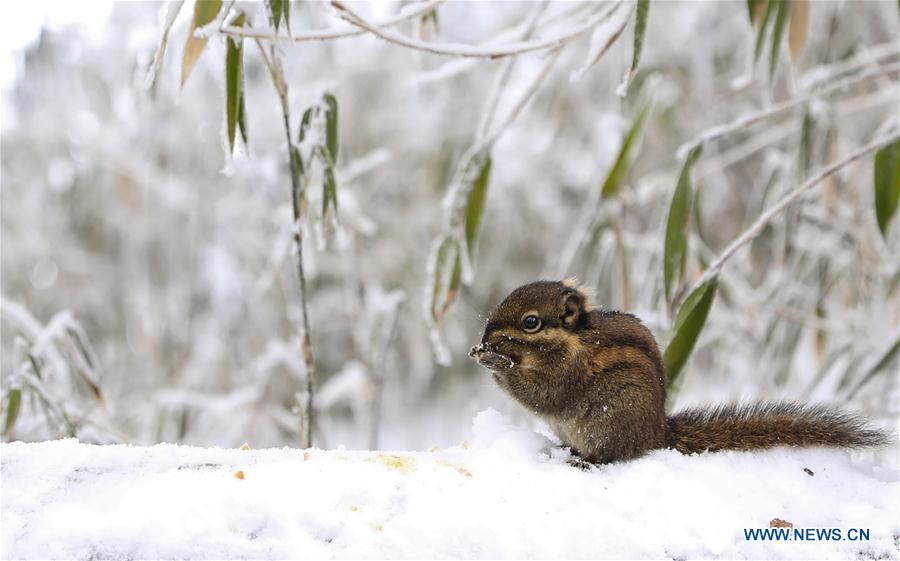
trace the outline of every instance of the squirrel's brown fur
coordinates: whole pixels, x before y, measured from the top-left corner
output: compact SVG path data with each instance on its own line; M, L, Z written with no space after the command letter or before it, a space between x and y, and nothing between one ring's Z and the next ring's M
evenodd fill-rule
M684 453L721 450L752 450L784 445L803 446L861 447L883 444L888 439L884 433L868 428L858 418L826 408L786 403L725 406L684 410L668 418L665 413L666 373L654 336L636 317L621 312L593 310L587 293L570 282L540 281L517 288L494 310L488 319L481 342L469 354L492 372L499 386L530 410L544 419L565 445L588 462L605 463L633 458L653 449L669 447Z

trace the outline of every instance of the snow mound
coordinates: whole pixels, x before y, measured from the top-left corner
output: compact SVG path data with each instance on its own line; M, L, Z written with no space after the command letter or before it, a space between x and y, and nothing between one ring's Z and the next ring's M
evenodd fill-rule
M135 558L703 558L898 558L898 473L833 450L775 450L757 453L725 453L683 456L673 451L657 451L635 461L581 472L565 463L567 453L554 448L544 437L515 427L494 410L476 416L473 443L427 452L211 449L163 444L150 447L89 445L72 440L2 444L2 558L130 559ZM747 540L745 529L767 528L777 518L801 528L841 529L843 540ZM869 540L846 540L849 529L868 529Z

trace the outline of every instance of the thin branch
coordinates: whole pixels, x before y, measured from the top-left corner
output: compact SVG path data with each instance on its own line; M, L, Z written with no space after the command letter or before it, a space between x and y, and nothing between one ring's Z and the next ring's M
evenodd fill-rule
M300 336L302 357L304 361L306 378L306 389L305 402L301 403L298 395L301 418L300 434L302 447L311 447L313 443L314 419L315 367L311 345L307 299L307 290L303 259L303 253L301 219L302 207L300 177L301 162L299 161L291 138L288 88L274 44L270 44L269 56L267 56L261 43L258 39L254 41L259 49L269 71L280 102L286 139L290 170L295 250L297 251L297 273L299 285L302 315Z
M698 146L720 138L737 130L754 124L769 117L776 115L818 96L824 96L836 91L845 89L874 77L879 77L900 69L900 64L896 63L892 65L879 66L876 71L852 76L837 81L825 87L812 90L804 94L777 104L759 112L739 117L728 124L711 127L694 139L678 148L677 152L679 159L683 159L688 152Z
M699 286L720 272L726 262L740 249L756 238L774 217L823 181L851 163L870 153L878 150L900 139L900 132L894 132L886 136L881 137L854 152L842 160L828 166L802 185L781 198L778 202L762 214L755 222L727 247L709 267L694 285Z
M320 30L311 30L299 32L292 32L290 39L296 42L333 40L362 35L368 32L355 26L342 29L329 28ZM390 27L426 14L447 0L429 0L428 2L413 4L403 9L395 16L378 23L378 27L385 28ZM267 30L230 26L224 26L221 30L222 34L230 36L275 41L280 38L272 30Z
M437 43L418 40L384 29L368 21L341 0L331 0L331 4L337 9L344 20L379 37L385 41L428 53L446 56L483 58L500 58L561 47L593 27L607 16L606 12L595 13L583 23L572 29L549 38L531 41L515 42L495 46L489 45L478 46L456 43Z
M482 114L477 130L476 139L480 139L484 137L492 125L501 94L506 86L518 59L517 57L509 57L505 62L503 67L497 76L488 96L488 103ZM525 25L525 29L522 35L522 39L526 40L530 39L534 32L538 21L548 5L548 0L543 0L534 10Z

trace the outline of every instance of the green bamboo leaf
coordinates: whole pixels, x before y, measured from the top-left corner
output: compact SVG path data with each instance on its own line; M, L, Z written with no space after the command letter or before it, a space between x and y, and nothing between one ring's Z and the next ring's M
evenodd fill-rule
M236 133L239 122L242 135L246 144L246 126L242 114L243 104L243 41L229 38L226 41L226 62L225 66L226 78L226 115L229 147L233 152ZM231 25L239 27L244 24L244 16L240 15Z
M747 0L747 4L749 19L752 26L755 22L755 18L757 6L761 0Z
M282 7L284 22L289 32L291 31L290 19L291 5L291 0L282 0Z
M664 287L667 300L671 301L674 285L680 281L684 272L687 254L688 228L693 194L690 177L691 169L702 150L702 145L696 145L687 155L676 186L670 206L667 224L664 251Z
M478 235L484 212L492 162L490 155L487 155L482 165L469 193L467 203L465 228L466 242L469 255L474 255Z
M326 155L324 159L329 162L324 165L323 182L323 219L327 214L330 206L336 214L338 209L337 194L337 189L333 164L330 162L330 158Z
M717 275L695 288L682 304L677 313L673 328L673 336L663 354L663 359L668 376L668 383L670 388L680 374L690 355L703 328L712 305L714 301L717 289Z
M182 76L181 83L183 87L208 42L208 38L204 37L194 37L195 30L204 26L213 21L220 11L222 4L222 0L196 0L194 7L194 11L192 20L183 52L182 65Z
M326 146L333 162L336 162L338 157L338 107L336 98L330 93L325 93L323 99L327 107L325 112L326 130Z
M241 89L240 104L238 116L238 126L245 146L248 145L248 138L246 120L246 107L244 90L242 85Z
M274 27L277 33L284 11L283 0L268 0L267 4L268 4L271 19Z
M777 8L773 30L769 72L770 82L774 77L777 68L780 52L780 47L785 29L785 25L790 16L791 10L791 0L771 0L777 3Z
M629 170L631 165L630 154L631 148L643 126L644 121L649 109L650 104L648 103L642 107L622 141L616 160L601 188L601 198L609 198L615 196L619 191L621 185Z
M878 225L882 234L886 239L890 221L897 210L900 199L900 140L877 151L874 160L874 174L875 208Z
M765 43L764 42L767 27L773 13L775 5L779 0L766 0L766 7L762 19L759 23L754 51L754 64L758 61Z
M650 0L637 0L636 15L633 43L633 54L631 63L626 82L630 82L637 70L642 50L647 24L650 4Z
M813 114L808 105L805 109L801 129L801 133L798 160L798 170L801 181L805 178L811 166L812 160L812 150L813 138L815 130L815 120Z
M21 405L21 389L14 389L9 391L7 402L7 411L5 423L4 433L8 433L13 427L18 417Z
M308 108L302 115L301 122L298 134L298 142L302 143L305 139L307 131L311 125L312 112L312 108Z

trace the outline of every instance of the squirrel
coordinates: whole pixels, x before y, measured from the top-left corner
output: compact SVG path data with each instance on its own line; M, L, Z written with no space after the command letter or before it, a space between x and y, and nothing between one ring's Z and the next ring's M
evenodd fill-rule
M601 464L633 459L655 449L672 448L684 454L724 450L756 450L780 446L857 448L887 444L888 434L869 427L857 417L828 408L785 402L691 408L667 417L665 409L667 375L656 340L638 318L628 313L594 309L586 290L569 281L537 281L517 288L489 315L481 342L470 350L469 356L491 372L495 381L509 395L547 422L550 428L581 462Z

